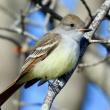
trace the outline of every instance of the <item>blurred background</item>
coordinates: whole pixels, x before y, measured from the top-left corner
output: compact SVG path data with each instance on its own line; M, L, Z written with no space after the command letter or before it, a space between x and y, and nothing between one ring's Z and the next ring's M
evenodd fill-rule
M41 7L41 5L45 6L51 9L59 15L63 17L69 13L72 13L80 17L84 21L86 25L91 21L91 16L95 16L97 10L101 5L105 1L103 0L47 0L0 0L0 58L0 93L16 78L23 63L26 57L27 57L31 50L36 44L39 38L40 38L46 33L53 28L59 23L59 19L56 19L54 15L48 14L46 10ZM110 99L109 101L110 93L110 59L109 61L110 55L110 44L91 44L88 48L83 58L82 63L78 67L66 85L63 89L54 100L51 110L110 110ZM46 95L48 89L48 85L47 83L40 87L37 87L37 83L25 90L23 87L14 94L2 107L3 110L40 110L41 106ZM97 30L95 34L95 39L103 39L110 40L110 19L105 18L100 25ZM87 5L90 11L89 14L86 6Z

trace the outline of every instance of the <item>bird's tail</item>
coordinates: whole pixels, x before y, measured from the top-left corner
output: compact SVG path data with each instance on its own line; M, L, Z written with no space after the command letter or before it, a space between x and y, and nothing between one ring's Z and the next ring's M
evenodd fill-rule
M24 84L18 84L16 81L12 83L7 89L0 93L0 108L1 106L13 93Z

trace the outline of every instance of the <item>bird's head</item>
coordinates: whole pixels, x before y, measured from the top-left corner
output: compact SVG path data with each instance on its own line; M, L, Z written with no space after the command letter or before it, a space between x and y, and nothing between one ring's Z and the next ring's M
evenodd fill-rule
M91 29L86 29L85 26L84 22L77 16L75 15L70 14L66 16L61 20L60 25L64 30L69 31L81 32L82 33L91 31Z

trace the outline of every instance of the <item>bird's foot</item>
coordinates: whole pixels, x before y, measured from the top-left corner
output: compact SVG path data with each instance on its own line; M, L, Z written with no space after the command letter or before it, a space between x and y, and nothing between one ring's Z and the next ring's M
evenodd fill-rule
M52 82L48 81L49 86L50 86L53 91L53 92L57 93L56 87L54 86Z

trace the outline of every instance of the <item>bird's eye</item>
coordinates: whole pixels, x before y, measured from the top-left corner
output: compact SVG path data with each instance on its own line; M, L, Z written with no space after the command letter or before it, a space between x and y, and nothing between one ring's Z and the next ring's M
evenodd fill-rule
M74 24L70 24L71 27L74 27Z

